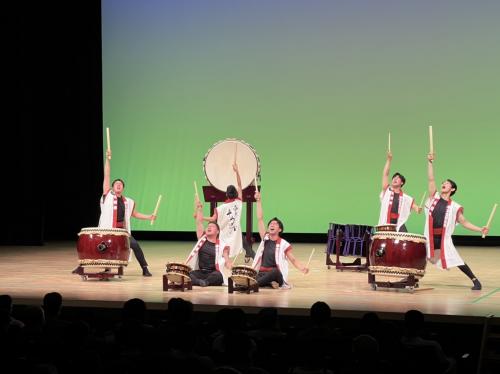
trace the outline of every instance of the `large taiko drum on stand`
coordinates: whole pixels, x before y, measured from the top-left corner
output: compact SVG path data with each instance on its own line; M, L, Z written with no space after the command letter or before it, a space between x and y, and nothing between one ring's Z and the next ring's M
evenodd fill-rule
M79 234L77 246L78 260L79 264L82 269L78 274L82 276L85 280L87 276L102 278L109 278L118 275L123 275L123 267L128 265L130 254L130 243L129 234L127 230L119 228L111 228L107 229L95 227L89 228L82 228ZM113 269L117 270L117 273L111 273Z
M232 266L231 276L228 280L228 292L232 294L234 290L249 293L251 291L258 292L259 289L257 279L257 271L253 268L249 266L242 265L238 266Z
M254 148L246 142L236 139L225 139L214 144L205 155L203 161L203 166L206 178L208 182L219 190L225 192L228 185L236 185L236 178L232 166L235 160L237 162L242 185L242 189L244 189L254 182L255 178L260 176L260 160Z
M385 287L403 288L407 287L413 290L413 287L418 287L418 280L424 276L426 265L426 238L422 235L412 233L389 231L376 231L372 238L369 257L370 265L368 270L369 274L369 282L375 290L377 285ZM408 281L390 282L375 282L375 275L380 275L392 277L407 277Z

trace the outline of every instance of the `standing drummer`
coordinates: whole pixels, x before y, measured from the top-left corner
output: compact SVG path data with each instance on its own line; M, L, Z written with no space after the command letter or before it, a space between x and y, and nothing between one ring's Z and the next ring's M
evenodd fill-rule
M485 235L489 232L488 227L479 227L474 225L465 219L462 206L461 206L450 198L456 193L457 187L456 183L450 179L446 179L441 185L440 191L437 191L433 169L434 153L428 154L428 179L429 197L425 208L426 216L424 234L427 240L427 258L440 269L448 269L456 266L465 274L470 278L473 283L472 290L481 290L482 286L480 282L473 273L469 266L463 261L455 247L452 240L452 235L457 224L459 223L468 230L479 232Z
M135 209L135 202L130 198L123 195L125 185L122 179L116 179L110 184L111 166L110 168L111 151L107 149L104 171L103 194L100 200L101 212L98 226L101 228L122 228L127 230L131 234L131 230L130 217L145 220L153 220L157 218L154 214L148 215L140 213ZM130 235L130 246L142 269L143 276L152 276L148 269L148 265L143 252L138 242ZM77 267L73 272L79 272Z
M220 231L218 223L213 221L208 223L205 230L203 226L203 205L195 196L196 212L196 232L198 241L189 255L185 263L193 269L189 274L193 285L202 287L211 286L220 286L227 283L228 276L226 269L230 270L232 266L231 260L229 259L230 247L218 238Z
M234 172L235 172L237 183L237 188L233 185L229 185L226 190L226 198L225 202L216 208L213 215L210 217L204 217L204 220L209 221L217 222L220 228L220 236L223 241L229 245L231 250L229 255L232 259L244 249L246 253L246 262L249 262L255 255L250 245L243 245L243 236L241 228L241 224L242 208L243 204L242 199L242 184L237 163L235 161L232 166Z
M260 192L255 192L255 198L257 205L257 214L259 230L261 241L253 262L252 267L258 271L257 278L259 287L270 286L274 288L280 287L284 289L288 289L292 287L288 284L288 260L300 271L305 274L310 270L294 257L291 244L281 237L284 228L282 221L275 217L268 222L267 229L264 223L262 205Z
M390 182L389 181L390 166L392 159L392 154L389 150L383 171L382 182L382 190L380 194L381 207L378 225L392 224L396 224L396 231L407 232L405 224L412 210L420 214L421 209L414 201L412 197L403 192L402 188L406 181L405 177L397 171L393 176Z

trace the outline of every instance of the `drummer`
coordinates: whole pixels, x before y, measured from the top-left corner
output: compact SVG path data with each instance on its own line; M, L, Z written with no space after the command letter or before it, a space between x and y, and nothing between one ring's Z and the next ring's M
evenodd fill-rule
M257 214L259 230L261 241L254 259L252 266L255 270L258 270L257 279L259 287L270 286L274 288L290 289L292 287L288 283L288 260L300 271L305 274L310 270L303 265L295 257L292 252L292 246L284 239L280 237L283 230L283 223L277 217L273 218L268 222L267 229L264 223L262 206L260 193L256 191L255 198L257 205Z
M386 162L383 170L382 183L382 190L380 194L381 207L378 225L392 224L396 224L396 231L407 232L405 224L409 217L412 209L419 214L422 209L415 203L413 198L403 192L402 188L406 181L405 177L397 171L393 176L390 182L389 179L390 167L392 159L392 153L388 151Z
M101 209L101 213L98 226L101 228L122 228L127 230L131 235L131 230L130 217L145 220L153 220L157 217L152 214L148 215L138 212L135 208L135 202L130 198L123 195L125 184L123 180L117 178L110 184L111 166L110 168L111 151L107 149L104 171L103 194L100 200ZM138 242L130 235L130 246L142 269L143 276L152 276L148 269L148 265L143 252ZM73 271L77 272L78 268Z
M250 245L243 245L243 236L241 228L242 202L242 184L237 163L235 161L232 167L236 176L237 186L229 185L226 190L226 198L225 202L215 209L214 214L210 217L204 217L204 221L209 221L217 222L220 228L220 236L223 241L229 245L231 250L229 256L233 258L242 251L243 246L246 252L245 262L249 262L255 255Z
M482 286L480 282L469 267L460 256L453 243L452 237L456 224L459 223L468 230L479 232L486 236L489 230L488 227L479 227L474 225L465 219L462 206L461 206L450 198L456 193L457 188L457 184L449 178L442 182L439 192L437 189L435 181L433 168L434 154L428 154L428 178L429 198L425 206L426 216L424 234L427 240L427 259L441 269L448 269L456 266L465 274L470 278L473 283L472 290L481 290Z
M196 212L196 232L198 240L188 257L185 263L194 270L189 273L193 285L202 287L211 286L220 286L227 283L228 275L226 271L232 269L232 263L229 257L230 247L221 240L219 238L220 229L218 223L212 221L208 223L205 230L203 226L203 205L195 196Z

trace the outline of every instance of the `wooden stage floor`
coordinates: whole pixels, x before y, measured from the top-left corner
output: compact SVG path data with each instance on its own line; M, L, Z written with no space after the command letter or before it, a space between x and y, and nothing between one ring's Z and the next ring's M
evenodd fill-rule
M316 300L326 301L331 307L335 316L356 318L368 311L375 311L388 318L396 318L409 309L418 309L435 319L459 316L469 319L491 315L500 316L500 247L460 247L459 252L484 285L482 291L471 291L471 282L457 267L445 272L429 265L420 286L413 294L403 290L380 289L373 291L367 283L367 274L348 271L338 272L333 268L328 270L325 264L324 244L298 244L294 246L294 253L301 261L306 262L313 247L317 249L311 263L311 274L303 275L291 266L290 281L294 287L290 290L261 289L260 293L244 294L228 294L226 287L194 288L191 292L162 291L162 279L167 261L182 262L194 244L189 242L171 242L141 241L153 277L143 277L135 257L127 268L122 279L115 278L109 281L88 280L84 281L78 276L70 273L77 263L76 243L66 242L50 243L40 247L0 246L0 294L11 294L16 304L39 304L45 293L55 291L62 293L66 306L121 307L126 300L137 297L146 301L150 309L164 309L169 298L182 297L195 303L195 310L212 311L224 306L239 306L251 313L261 308L270 306L279 308L282 314L305 315ZM243 256L239 255L238 263L243 262Z

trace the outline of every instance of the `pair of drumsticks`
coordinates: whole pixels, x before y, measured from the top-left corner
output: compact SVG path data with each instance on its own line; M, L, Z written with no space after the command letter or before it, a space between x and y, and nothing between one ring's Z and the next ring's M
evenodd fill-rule
M429 125L429 153L432 154L434 153L433 130L433 127ZM493 207L487 222L486 227L489 230L491 223L496 211L498 203L494 203ZM391 150L391 134L389 131L388 138L388 151L390 154ZM419 207L422 208L424 203L424 202L427 192L424 192ZM486 234L482 234L482 238L484 239Z
M111 152L110 130L109 128L110 127L106 127L107 148L108 153ZM157 215L161 200L162 200L162 195L160 194L157 201L154 211L152 215L154 217L158 216ZM155 218L153 218L150 220L150 224L153 225Z
M306 266L305 267L305 268L309 268L310 263L315 251L315 248L313 248L311 252ZM240 252L234 257L233 262L233 264L237 262L236 261L239 256Z

